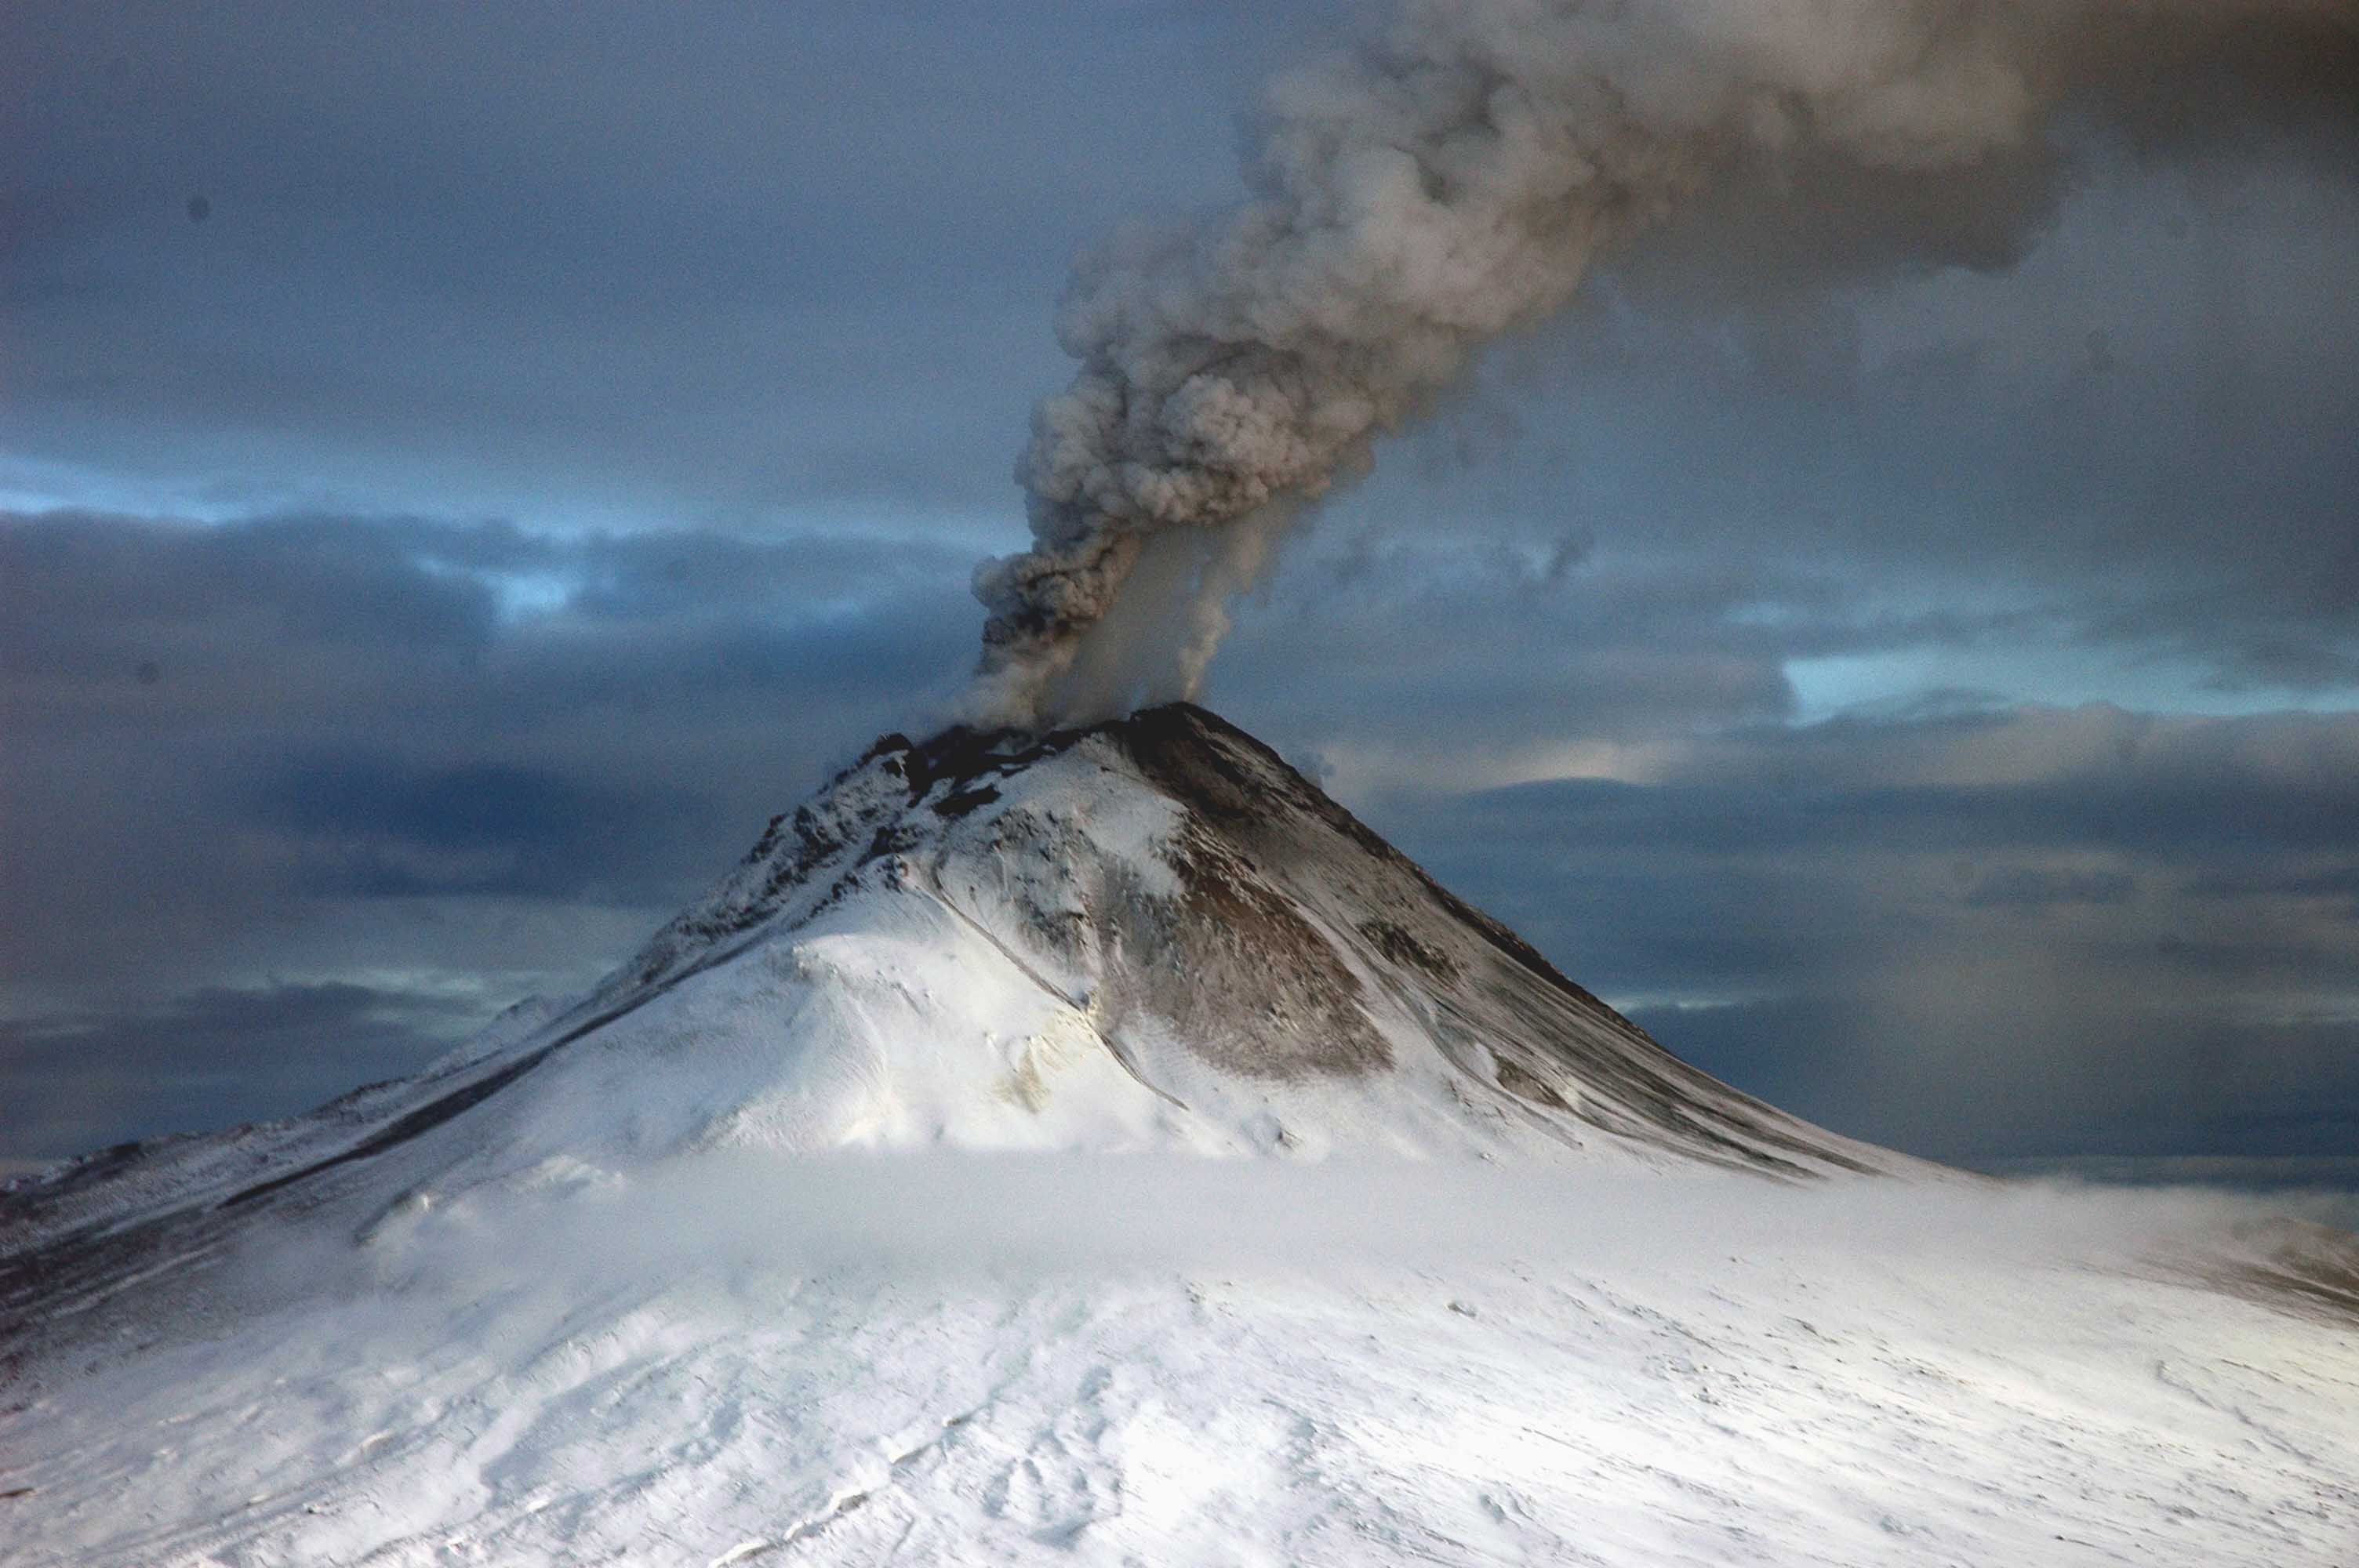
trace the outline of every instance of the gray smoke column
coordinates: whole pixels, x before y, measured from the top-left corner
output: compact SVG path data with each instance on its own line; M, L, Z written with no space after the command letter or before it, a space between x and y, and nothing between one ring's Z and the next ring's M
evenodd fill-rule
M1226 624L1225 607L1304 505L1366 470L1375 438L1414 416L1493 338L1542 320L1568 302L1594 259L1731 169L1755 176L1804 160L1935 179L2037 143L2061 105L2127 109L2173 73L2246 75L2262 96L2326 57L2347 67L2359 20L2355 0L1405 0L1374 36L1343 54L1279 78L1265 90L1242 205L1192 226L1132 228L1078 263L1058 322L1060 342L1081 365L1068 390L1040 401L1016 477L1027 491L1032 547L980 568L974 588L989 611L980 671L965 705L973 721L1029 727L1097 717L1137 700L1190 695Z

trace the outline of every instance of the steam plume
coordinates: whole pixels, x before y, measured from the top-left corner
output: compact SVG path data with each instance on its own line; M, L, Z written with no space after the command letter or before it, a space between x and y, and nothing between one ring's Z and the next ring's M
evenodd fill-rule
M1303 506L1366 469L1374 438L1416 415L1494 337L1542 320L1568 302L1592 262L1724 172L1812 162L1930 180L2038 144L2047 122L2068 103L2134 118L2172 73L2238 77L2265 97L2322 62L2344 81L2359 29L2359 0L1404 0L1375 37L1337 57L1277 79L1266 91L1241 206L1191 227L1129 229L1078 263L1059 319L1060 341L1081 365L1068 390L1040 401L1016 477L1027 491L1032 547L979 568L974 589L989 612L971 717L1025 727L1096 716L1139 698L1190 695L1227 624L1223 608Z

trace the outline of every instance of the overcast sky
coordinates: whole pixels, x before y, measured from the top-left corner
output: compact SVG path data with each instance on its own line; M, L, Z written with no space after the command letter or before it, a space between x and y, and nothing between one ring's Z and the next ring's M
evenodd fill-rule
M1237 119L1263 76L1331 38L1342 7L1134 3L193 6L15 3L0 20L0 1158L13 1162L290 1111L420 1064L516 999L588 982L875 732L940 722L973 660L972 567L1024 538L1012 471L1032 400L1065 378L1050 320L1071 254L1126 217L1203 209L1236 195ZM2359 76L2349 52L2305 63L2326 90L2254 106L2177 98L2121 128L2069 121L2054 145L1938 189L1729 188L1614 260L1562 321L1490 354L1472 384L1321 512L1240 611L1205 693L1437 873L1703 1066L1832 1127L1940 1157L2343 1154L2359 1146Z

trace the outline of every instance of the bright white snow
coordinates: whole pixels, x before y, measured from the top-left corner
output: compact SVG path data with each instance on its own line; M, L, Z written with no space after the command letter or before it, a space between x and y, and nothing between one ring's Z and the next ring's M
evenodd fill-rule
M2301 1316L2155 1265L2222 1248L2243 1206L2213 1196L1870 1184L1800 1192L1735 1176L1571 1178L1527 1167L878 1157L813 1162L741 1152L687 1160L644 1180L593 1174L406 1210L360 1246L307 1232L248 1238L194 1325L149 1325L90 1349L88 1369L1 1422L6 1560L15 1564L760 1563L2318 1564L2359 1562L2359 1324Z

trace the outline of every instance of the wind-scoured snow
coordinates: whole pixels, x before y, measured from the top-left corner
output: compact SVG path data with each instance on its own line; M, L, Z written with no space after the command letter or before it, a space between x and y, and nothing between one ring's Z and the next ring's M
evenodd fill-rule
M1197 709L1179 707L1041 741L967 733L880 742L585 999L519 1010L416 1079L367 1088L296 1121L115 1151L10 1184L0 1219L0 1558L10 1563L2351 1563L2359 1553L2359 1259L2347 1238L2219 1197L2007 1186L1939 1170L1813 1129L1693 1071L1418 871L1252 740Z

